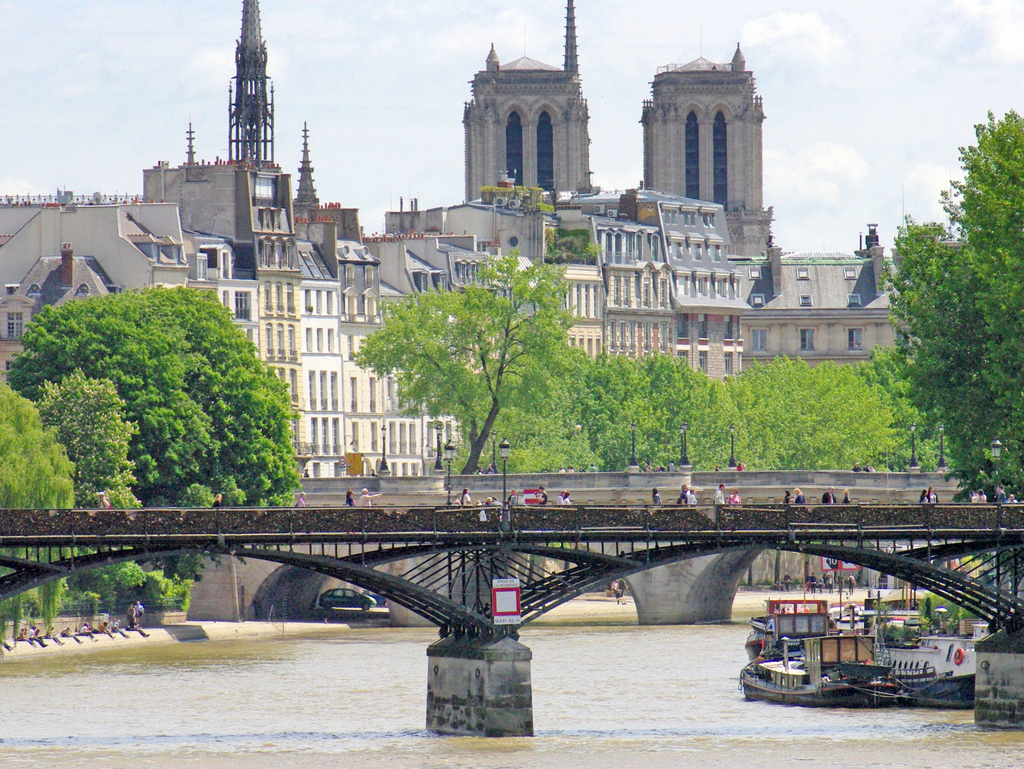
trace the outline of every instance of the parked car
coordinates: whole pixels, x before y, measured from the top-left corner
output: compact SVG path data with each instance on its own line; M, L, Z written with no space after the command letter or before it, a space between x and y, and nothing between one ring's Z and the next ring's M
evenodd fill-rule
M325 612L347 610L357 610L368 611L377 606L377 602L373 597L349 588L334 588L321 593L314 603L314 610Z

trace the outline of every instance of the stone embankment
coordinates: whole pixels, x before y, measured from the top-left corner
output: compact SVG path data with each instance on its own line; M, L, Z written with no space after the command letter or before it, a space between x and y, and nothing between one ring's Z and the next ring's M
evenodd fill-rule
M23 641L4 641L12 650L0 647L0 663L59 658L71 654L110 652L126 649L177 643L242 640L253 641L281 638L301 638L336 634L349 631L349 625L335 623L267 623L259 622L229 623L190 623L145 629L146 637L134 631L126 631L127 638L115 632L112 637L101 633L94 633L92 637L78 636L71 638L60 638L61 645L50 639L44 639L45 647Z

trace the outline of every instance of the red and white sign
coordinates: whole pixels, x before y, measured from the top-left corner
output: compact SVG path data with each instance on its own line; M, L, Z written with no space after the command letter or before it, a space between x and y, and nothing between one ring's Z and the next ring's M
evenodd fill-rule
M521 624L521 584L519 579L514 578L492 580L492 615L494 623L498 625Z
M540 489L524 489L523 494L524 505L541 505L543 497L544 491Z
M821 556L821 571L826 572L853 571L858 571L862 569L860 565L845 562L834 558Z

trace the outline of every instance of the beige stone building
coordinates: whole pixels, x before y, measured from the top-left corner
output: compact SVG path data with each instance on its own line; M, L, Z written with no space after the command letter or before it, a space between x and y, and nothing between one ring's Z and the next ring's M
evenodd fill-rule
M642 118L644 129L644 183L648 188L693 199L716 202L725 208L731 239L731 253L752 256L764 253L768 242L772 212L763 207L762 126L765 116L752 72L747 70L745 59L738 45L731 63L716 63L703 57L684 65L671 64L659 68L652 86L652 98L644 103Z
M480 198L481 188L496 185L507 178L513 179L516 185L563 191L589 190L591 185L589 158L588 107L582 93L577 50L574 4L569 0L567 8L564 62L561 68L525 56L503 65L493 45L484 68L472 80L472 99L466 103L464 112L466 201Z
M768 257L735 261L741 277L742 291L751 309L741 318L743 335L747 341L746 361L768 361L781 355L802 359L812 366L826 360L841 363L854 363L869 360L872 349L877 346L892 346L895 342L895 331L889 319L889 298L882 282L884 272L892 266L872 229L868 248L852 253L801 252L785 254L778 248L770 249Z

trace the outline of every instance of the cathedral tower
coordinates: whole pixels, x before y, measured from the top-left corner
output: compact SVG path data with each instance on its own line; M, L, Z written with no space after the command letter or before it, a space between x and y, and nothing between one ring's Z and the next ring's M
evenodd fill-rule
M645 101L643 110L645 186L651 189L722 204L726 209L733 254L739 255L759 255L767 250L772 212L763 208L762 125L765 118L761 97L757 95L753 74L747 70L745 59L738 44L731 63L716 63L702 57L685 65L668 65L659 68L652 85L652 99Z
M560 191L590 191L588 108L583 96L579 71L574 2L567 0L564 64L561 69L524 56L502 65L493 44L484 70L477 73L472 82L473 98L466 104L464 113L466 192L467 200L479 199L481 187L494 185L507 178L513 178L516 184Z
M234 79L234 87L229 98L229 156L231 160L257 166L274 165L274 110L272 85L268 99L267 54L266 42L262 39L258 0L244 0L243 4L241 36L236 45L236 75Z

